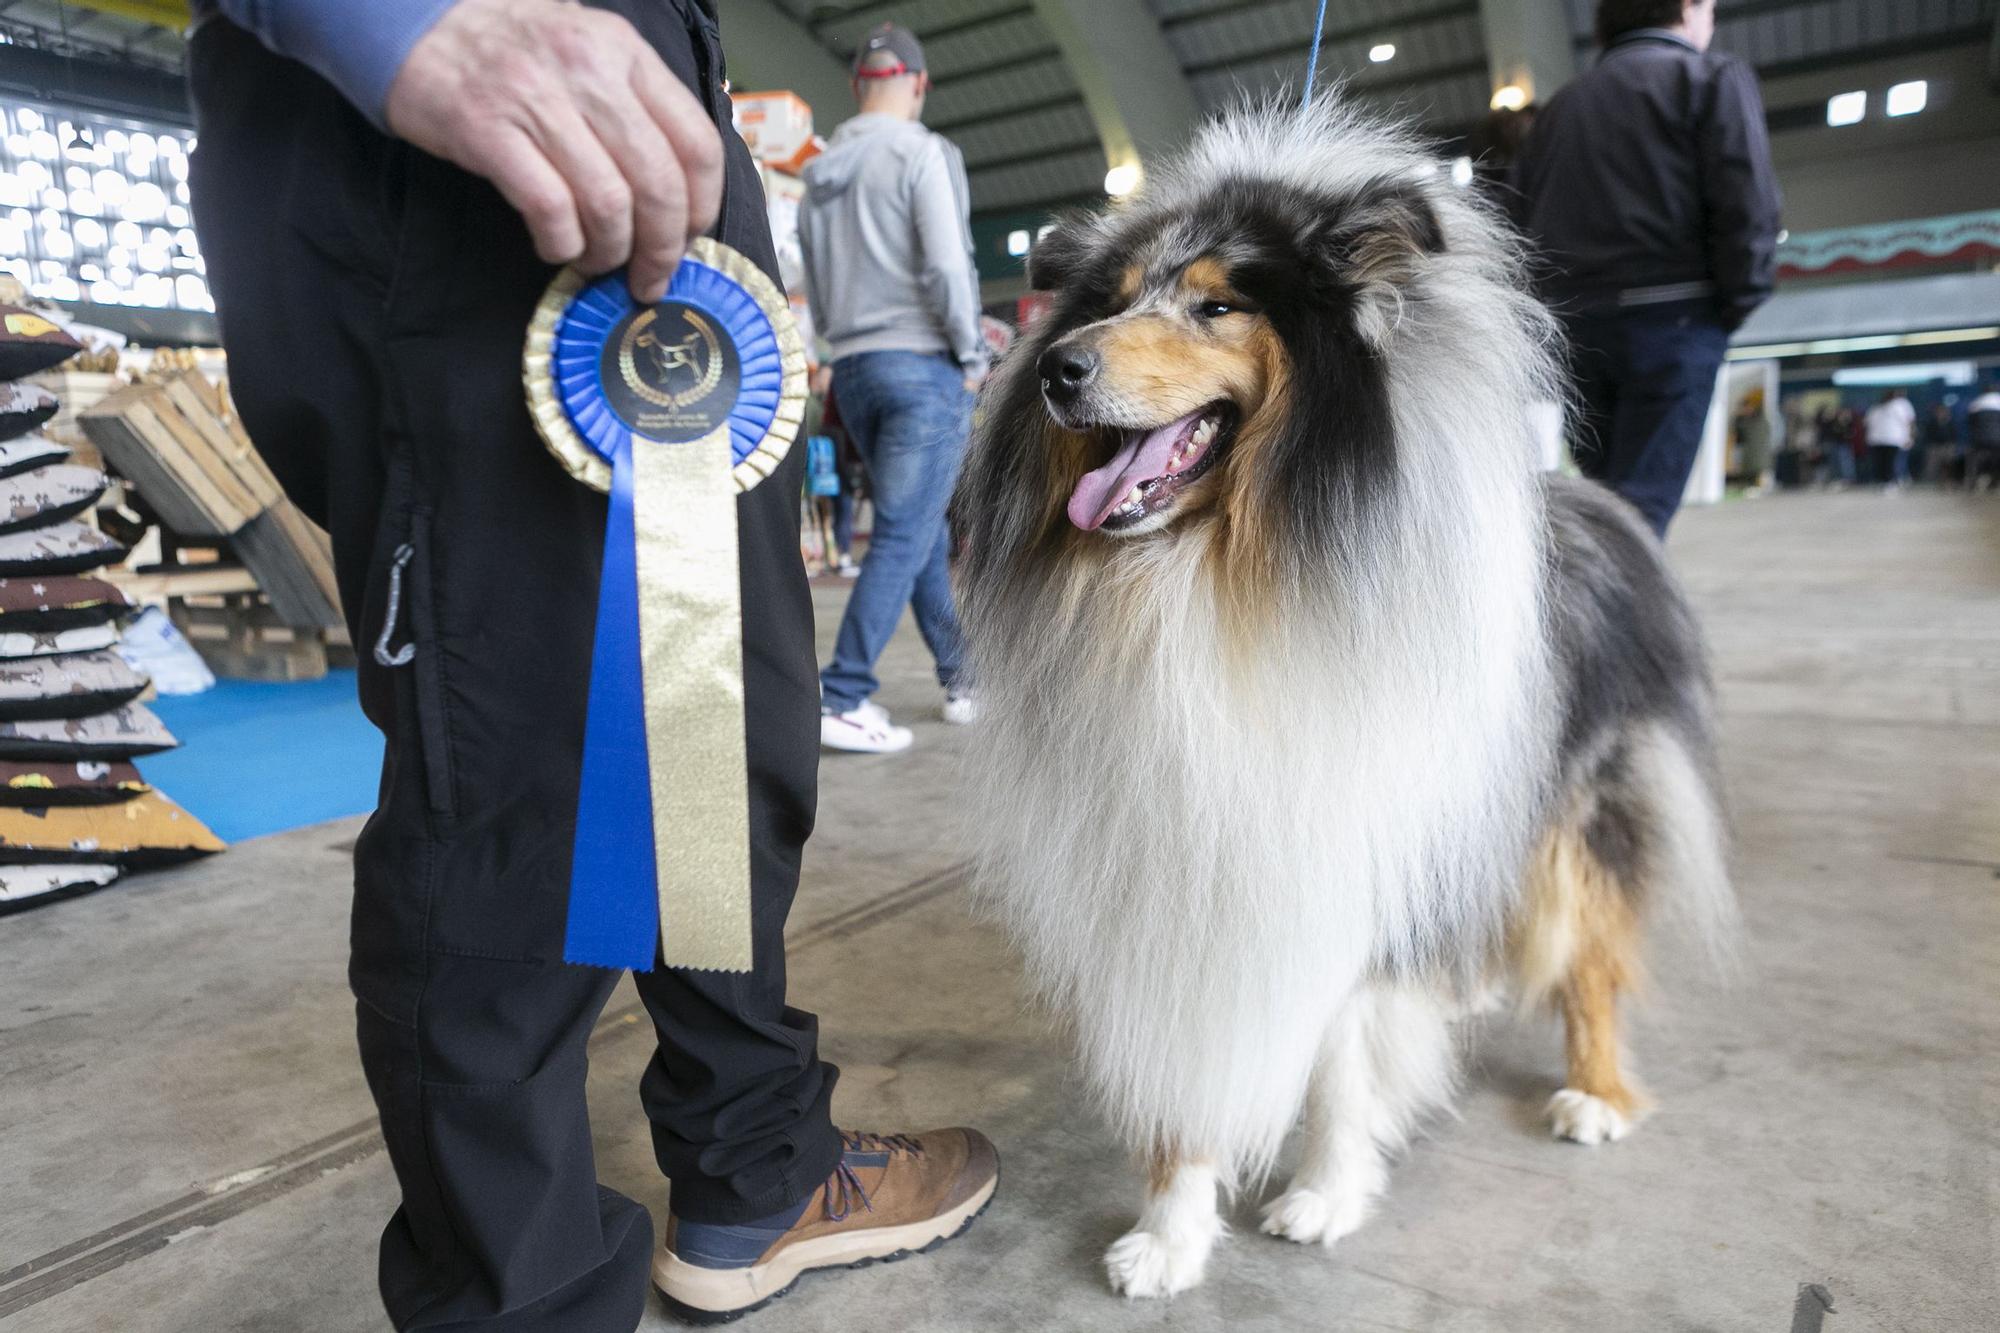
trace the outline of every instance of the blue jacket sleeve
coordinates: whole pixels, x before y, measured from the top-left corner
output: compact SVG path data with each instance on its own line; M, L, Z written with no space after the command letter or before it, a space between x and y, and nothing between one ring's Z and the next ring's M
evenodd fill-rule
M214 9L258 37L272 51L303 63L323 76L378 127L386 128L384 110L389 89L415 42L427 32L455 0L210 0Z

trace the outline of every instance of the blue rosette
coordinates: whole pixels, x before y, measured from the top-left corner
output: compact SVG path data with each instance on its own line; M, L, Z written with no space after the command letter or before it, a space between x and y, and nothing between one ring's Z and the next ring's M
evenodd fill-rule
M775 471L799 430L805 394L805 351L781 291L745 256L707 239L694 241L660 302L636 304L622 272L587 281L568 269L547 290L530 327L523 368L529 408L545 443L573 477L609 494L572 865L565 956L571 962L644 971L654 966L656 949L669 966L744 968L750 966L747 795L743 756L740 614L733 499Z

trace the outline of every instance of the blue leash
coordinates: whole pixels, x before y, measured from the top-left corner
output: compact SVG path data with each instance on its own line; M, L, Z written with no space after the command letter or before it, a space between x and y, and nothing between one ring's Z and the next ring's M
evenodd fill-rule
M1322 38L1328 0L1320 0L1314 29L1307 76L1303 99L1303 108L1309 109L1312 102L1316 80L1317 62Z

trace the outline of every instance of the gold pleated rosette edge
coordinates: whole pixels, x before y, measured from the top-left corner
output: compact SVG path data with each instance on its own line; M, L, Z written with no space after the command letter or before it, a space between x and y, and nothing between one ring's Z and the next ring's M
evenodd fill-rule
M775 471L795 441L803 421L808 379L804 342L785 295L753 261L731 247L705 236L691 241L687 257L716 270L746 290L771 322L782 362L780 399L763 441L731 469L738 493L746 492ZM573 267L566 267L552 280L533 312L524 346L522 371L527 404L538 433L562 467L575 479L605 494L611 488L611 466L577 433L560 398L552 370L552 352L556 333L570 302L591 281Z

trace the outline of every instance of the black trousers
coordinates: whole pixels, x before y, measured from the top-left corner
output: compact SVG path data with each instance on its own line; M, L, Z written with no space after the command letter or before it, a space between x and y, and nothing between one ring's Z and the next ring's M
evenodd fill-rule
M379 805L356 846L351 968L361 1056L404 1198L381 1241L381 1293L397 1327L626 1333L642 1315L653 1235L645 1208L597 1184L585 1100L586 1040L617 975L561 961L605 498L568 478L542 447L524 407L519 364L529 314L550 277L518 219L488 184L381 134L308 69L273 55L238 28L213 20L194 37L189 67L200 123L191 187L244 423L295 501L330 530L367 713L386 736ZM831 1172L840 1149L827 1112L836 1071L816 1058L816 1020L786 1006L782 932L815 811L818 703L811 607L796 532L803 448L739 502L756 969L750 974L657 970L636 978L659 1038L640 1092L676 1214L721 1223L762 1216L803 1198ZM760 186L728 119L714 20L691 0L616 0L720 123L731 148L721 237L776 274ZM408 545L397 618L386 621L395 552Z

